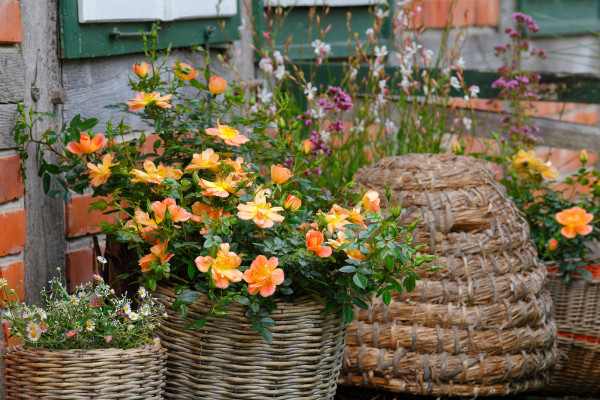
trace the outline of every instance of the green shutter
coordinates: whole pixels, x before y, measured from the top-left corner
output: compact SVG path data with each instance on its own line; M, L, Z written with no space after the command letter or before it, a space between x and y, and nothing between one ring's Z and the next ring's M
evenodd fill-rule
M364 43L369 43L364 32L373 25L373 19L372 6L349 6L347 7L330 7L327 15L321 23L322 30L331 24L330 28L323 41L331 45L332 55L328 58L335 59L348 57L351 53L348 43L349 37L347 14L351 13L350 30L359 34L359 42ZM289 54L291 59L304 60L316 58L310 43L317 38L317 25L313 18L312 24L308 17L311 7L297 7L283 8L281 31L273 14L269 16L273 21L273 34L275 38L275 48L283 53L285 49L284 43L288 38L292 37ZM264 0L253 0L253 14L258 30L259 42L256 47L268 48L267 40L260 35L268 29L264 13L268 12L264 5ZM392 35L393 1L389 0L387 8L390 13L390 17L386 19L382 28L382 44L386 44ZM323 6L316 6L316 15L322 15ZM356 42L352 37L352 48ZM274 12L275 7L270 8Z
M539 36L540 35L586 34L586 31L600 32L600 0L519 0L519 10L532 15L536 20L540 28Z
M139 52L144 51L140 31L149 32L153 27L153 22L131 22L80 24L78 18L78 0L60 0L61 53L63 58L79 58L105 56ZM187 47L197 45L203 45L207 46L239 39L238 28L240 24L239 12L236 16L230 18L216 19L186 20L167 22L160 22L157 43L159 49L166 49L170 44L174 47ZM225 29L220 28L224 21Z

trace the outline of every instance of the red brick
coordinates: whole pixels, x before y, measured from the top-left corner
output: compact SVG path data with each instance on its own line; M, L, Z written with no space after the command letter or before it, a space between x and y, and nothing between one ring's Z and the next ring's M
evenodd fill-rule
M561 121L590 125L598 125L599 115L598 109L592 108L587 108L580 111L572 111L562 117Z
M24 186L21 178L20 157L16 155L14 156L0 158L0 171L2 171L2 177L0 180L0 202L4 202L18 198L23 196L24 192Z
M24 263L19 261L14 263L3 266L0 266L0 278L6 279L8 286L15 289L20 301L24 300Z
M23 36L22 25L20 17L20 5L17 1L9 0L0 0L0 43L17 43L23 41Z
M476 4L476 18L475 25L480 26L497 26L499 23L499 0L475 0Z
M73 292L76 286L86 283L90 281L94 272L96 266L94 256L93 248L85 248L87 249L78 250L71 252L66 255L66 274L68 291Z
M101 197L92 197L92 195L84 195L80 196L74 197L68 205L66 205L66 215L67 237L76 237L92 233L98 233L101 229L100 224L102 221L111 222L115 222L116 218L114 214L103 214L103 211L93 210L88 211L92 203L98 201Z
M7 344L7 346L14 346L22 344L21 340L19 339L15 336L10 337L10 333L9 329L12 324L10 322L4 321L2 323L2 327L4 335L4 339Z
M142 146L141 153L144 154L153 153L155 152L153 146L156 141L160 139L158 134L146 134L146 140L144 144ZM162 154L163 150L161 147L157 153Z
M452 2L452 0L424 0L423 5L424 23L427 28L442 28L446 26ZM474 24L476 19L476 14L475 9L476 5L475 0L458 0L454 12L453 21L452 26L469 26Z
M3 214L0 214L0 256L19 253L24 249L26 229L26 214L25 210L16 210L18 211L7 212Z

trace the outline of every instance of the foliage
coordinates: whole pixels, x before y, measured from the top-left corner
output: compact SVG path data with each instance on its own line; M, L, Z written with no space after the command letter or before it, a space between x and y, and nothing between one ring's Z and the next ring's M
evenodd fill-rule
M352 306L366 307L369 293L376 292L388 304L393 291L414 288L421 265L432 260L421 246L411 246L413 225L404 228L396 222L402 210L397 206L391 208L389 218L380 214L378 193L368 191L357 204L349 190L351 185L338 184L333 190L338 206L328 191L312 185L305 173L314 169L320 160L307 154L298 130L298 121L286 121L288 103L283 96L270 106L247 99L241 89L211 75L208 69L197 69L178 61L169 67L167 57L155 53L151 38L148 60L134 66L135 78L130 78L130 86L139 93L122 108L129 112L139 111L156 135L152 146L147 146L145 134L137 135L122 123L108 123L105 134L93 133L97 121L75 118L59 132L48 131L35 143L60 155L61 163L57 165L42 160L41 173L56 175L56 188L45 187L50 196L69 199L69 189L81 193L90 185L97 200L91 208L115 214L117 223L103 223L102 230L138 254L141 278L152 291L159 281L177 284L175 307L186 317L189 306L203 293L215 304L209 315L188 325L200 329L210 315L224 315L228 302L235 301L247 307L249 317L257 319L253 327L271 341L268 329L274 323L267 314L276 308L278 299L308 292L325 305L326 310L343 310L348 322L352 319ZM34 143L30 136L23 138L33 126L22 108L22 117L16 135L20 143ZM64 153L51 147L56 143L63 144Z
M84 349L117 348L124 349L135 348L148 343L158 343L153 332L156 326L155 319L163 311L160 305L156 305L145 289L141 287L137 295L138 310L133 310L130 299L114 297L114 291L96 274L93 281L85 285L80 285L71 296L58 280L51 280L51 289L39 291L46 303L43 309L33 305L27 306L19 301L14 289L8 287L4 279L0 279L0 290L4 300L2 304L3 318L10 323L10 335L30 347L40 347L50 349Z

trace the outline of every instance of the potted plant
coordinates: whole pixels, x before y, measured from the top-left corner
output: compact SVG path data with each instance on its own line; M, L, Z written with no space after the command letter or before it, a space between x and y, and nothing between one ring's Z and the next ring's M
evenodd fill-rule
M300 136L300 121L289 123L278 117L286 102L274 107L254 107L255 99L246 100L240 88L230 87L224 79L212 75L207 68L201 71L148 50L148 60L133 67L136 78L131 80L131 87L139 93L124 107L150 121L155 134L153 147L147 148L145 134L135 136L124 124L109 123L104 134L92 132L98 121L75 119L60 132L47 131L38 141L29 134L37 115L21 108L22 118L17 125L15 141L24 146L35 141L48 151L57 152L61 162L56 165L42 161L42 174L48 176L48 195L69 200L69 189L81 192L90 185L98 199L93 208L118 214L115 223L103 223L102 231L129 247L137 262L128 275L136 275L166 306L168 317L161 321L159 335L168 352L167 398L222 399L253 397L276 399L333 399L344 346L345 324L353 319L354 306L367 308L368 296L373 292L389 305L392 291L413 288L421 265L434 258L422 253L422 246L410 246L413 226L400 226L397 221L402 209L394 205L385 218L380 211L378 194L370 191L355 200L342 184L333 196L326 190L312 186L306 172L314 169L321 159L306 156L310 149ZM56 188L50 188L50 175L64 173L56 177ZM53 143L62 143L65 152L52 149ZM182 88L195 91L194 96L186 97Z
M3 319L9 323L10 340L21 344L7 347L3 359L4 390L7 398L45 399L50 398L112 398L161 399L165 384L166 353L155 333L157 314L164 312L143 287L137 293L137 310L128 298L113 296L111 289L97 274L91 283L80 286L70 296L58 280L52 280L50 289L41 291L46 304L42 307L27 306L20 302L14 290L6 285L6 280L0 279Z

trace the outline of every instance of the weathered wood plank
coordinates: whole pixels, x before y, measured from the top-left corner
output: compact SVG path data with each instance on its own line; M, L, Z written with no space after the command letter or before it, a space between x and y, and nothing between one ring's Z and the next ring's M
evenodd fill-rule
M26 165L29 172L25 185L25 207L27 215L25 249L24 253L25 275L25 301L30 302L40 301L39 289L46 286L50 278L58 276L57 267L61 267L64 273L66 241L65 232L64 205L61 200L52 200L44 194L41 179L36 175L39 168L39 158L37 150L32 146ZM52 104L50 96L51 89L61 87L60 61L58 57L58 0L49 0L41 2L37 0L21 0L21 8L24 37L22 46L25 74L25 88L39 88L40 97L36 102L31 97L31 91L25 92L25 103L39 111L61 114L61 106ZM61 122L60 118L55 120L45 120L39 124L35 130L34 135L39 135L48 128L60 130Z
M13 139L13 135L12 131L14 124L15 119L18 117L17 106L16 104L0 104L0 150L13 148L15 147Z
M14 54L9 53L5 54L0 54L0 103L13 103L17 101L23 102L24 97L24 73L23 62L21 54L15 53Z
M600 126L594 126L553 120L542 118L531 118L531 123L537 125L540 129L539 135L544 140L543 145L551 147L577 150L586 149L590 152L595 153L600 153ZM491 138L493 132L498 132L502 125L501 120L502 114L498 113L490 113L482 111L474 111L475 136ZM450 126L455 116L451 111L448 116L448 126Z

